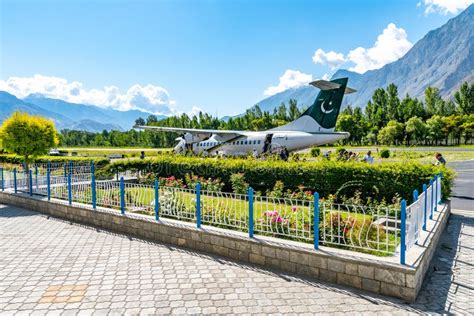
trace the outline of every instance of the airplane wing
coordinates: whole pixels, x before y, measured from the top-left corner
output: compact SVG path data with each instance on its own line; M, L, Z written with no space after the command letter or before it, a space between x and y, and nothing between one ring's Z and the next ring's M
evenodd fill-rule
M153 126L149 126L135 125L134 128L170 132L181 133L181 134L185 133L189 133L196 136L203 138L205 137L209 137L214 134L226 138L232 138L240 136L244 136L248 134L243 131L223 130L201 129L182 128L172 127Z

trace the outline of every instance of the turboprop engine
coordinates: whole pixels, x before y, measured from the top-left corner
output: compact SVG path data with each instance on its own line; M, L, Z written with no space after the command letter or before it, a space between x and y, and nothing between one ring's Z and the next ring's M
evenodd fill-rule
M179 142L178 143L174 148L175 153L179 154L183 154L186 153L186 149L191 147L192 144L195 143L202 141L204 138L194 135L190 133L186 133L175 139Z

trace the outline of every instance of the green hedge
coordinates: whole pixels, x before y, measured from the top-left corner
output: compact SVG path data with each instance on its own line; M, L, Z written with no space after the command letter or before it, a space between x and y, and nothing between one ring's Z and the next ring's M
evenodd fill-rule
M245 159L228 159L206 158L174 156L164 156L145 160L135 159L123 160L112 163L104 169L111 173L128 170L136 170L153 173L157 176L163 177L174 176L178 178L184 178L185 174L190 173L207 178L218 178L223 180L226 190L231 190L230 178L233 173L245 173L245 181L255 189L262 192L274 187L277 180L283 181L285 188L296 191L303 186L305 190L318 191L323 198L335 193L349 197L357 191L361 192L361 196L365 201L369 198L379 201L384 200L389 203L397 196L404 198L411 203L414 189L421 191L422 183L428 183L430 178L441 172L444 174L443 181L443 196L447 198L450 194L454 173L451 169L413 162L409 163L385 163L369 165L364 163L327 161L317 162L298 162L264 161Z
M41 163L50 161L53 162L67 162L71 161L76 162L85 162L94 161L97 167L104 167L109 164L110 160L107 158L95 157L94 156L92 160L91 157L86 157L64 156L40 156L33 161ZM23 157L11 154L2 154L0 157L0 163L9 163L18 164L23 163Z

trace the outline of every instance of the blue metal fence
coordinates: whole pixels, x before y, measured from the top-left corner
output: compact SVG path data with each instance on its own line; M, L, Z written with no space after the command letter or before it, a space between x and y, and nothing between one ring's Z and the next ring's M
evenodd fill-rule
M315 192L311 201L302 201L289 199L255 196L253 189L249 187L246 195L230 193L202 191L200 182L192 189L188 189L160 186L156 179L153 186L126 183L122 176L119 181L96 181L94 164L90 163L90 168L81 167L85 173L78 172L72 164L64 164L64 174L56 165L54 170L49 162L46 166L35 166L35 186L31 169L27 178L22 171L20 180L16 168L9 170L0 167L1 190L12 189L16 194L19 185L24 192L46 196L49 202L53 198L66 200L69 205L78 202L95 209L99 206L118 209L123 215L127 211L138 212L153 215L158 222L162 216L188 221L194 221L199 229L204 224L247 231L250 238L254 238L254 233L314 243L314 248L318 249L319 245L336 246L352 250L372 251L392 254L399 243L400 263L405 264L406 251L418 242L422 230L426 231L427 221L433 219L433 213L437 211L437 205L441 203L441 175L430 180L429 185L423 184L421 193L413 191L413 203L407 205L406 201L402 199L399 216L398 212L388 208L371 209L365 206L351 205L337 205L320 201L319 194ZM367 235L375 233L377 237L372 241ZM400 218L400 226L392 224ZM359 231L353 230L358 226ZM360 235L364 231L366 236ZM353 223L359 220L358 225Z

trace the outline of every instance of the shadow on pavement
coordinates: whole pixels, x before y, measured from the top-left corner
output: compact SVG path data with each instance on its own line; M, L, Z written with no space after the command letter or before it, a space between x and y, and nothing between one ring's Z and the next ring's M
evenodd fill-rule
M464 314L469 313L469 302L474 294L474 289L472 283L472 275L473 263L468 262L472 255L473 248L468 247L473 245L474 236L469 235L466 230L474 228L474 217L470 217L460 214L451 214L445 231L442 236L426 276L421 290L416 302L410 306L414 308L428 313L455 314Z

